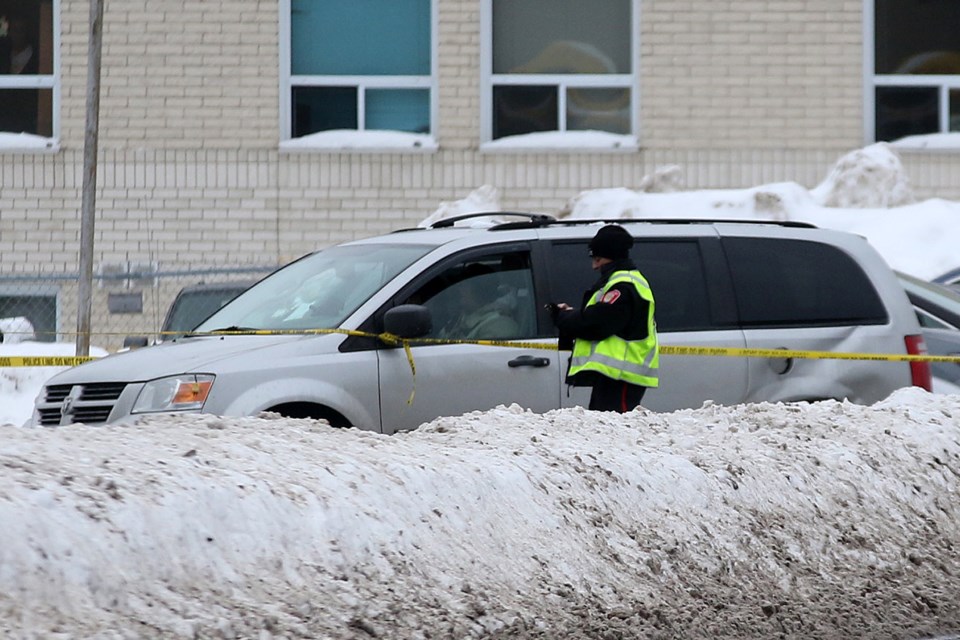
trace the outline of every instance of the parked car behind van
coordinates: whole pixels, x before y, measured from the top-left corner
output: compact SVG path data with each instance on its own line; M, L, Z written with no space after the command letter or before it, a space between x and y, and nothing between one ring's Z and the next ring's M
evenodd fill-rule
M243 281L203 282L185 286L179 291L167 310L160 332L155 341L160 342L174 339L191 331L199 324L217 310L252 285L255 280L241 280ZM124 346L133 348L146 346L151 342L147 336L128 336L124 341Z
M935 283L941 284L952 288L956 290L960 290L960 268L955 268L938 276L932 280Z
M933 282L928 282L898 271L897 275L915 309L930 354L956 357L960 356L960 291L949 286ZM955 386L960 386L960 363L946 362L936 362L931 364L932 376L936 379L948 382Z
M187 411L240 416L270 411L293 417L325 418L336 426L353 426L389 433L415 427L434 418L515 403L537 412L588 404L589 388L566 388L564 381L569 351L557 351L557 332L544 305L551 302L576 302L597 274L590 269L588 243L602 223L621 222L637 239L631 255L653 288L661 345L905 354L925 352L917 317L894 273L863 237L796 223L661 220L559 221L543 215L509 214L519 220L482 229L456 225L457 220L442 220L429 229L408 230L334 246L306 256L273 273L231 301L196 328L196 335L86 363L50 378L38 399L32 421L38 425L117 422L156 412ZM643 405L658 412L699 406L706 401L727 404L764 401L808 401L832 398L870 404L909 384L930 389L930 368L923 362L664 355L661 359L661 387L647 391ZM490 338L502 347L453 342L457 314L480 307L510 316ZM376 337L383 332L429 341L411 346L415 377L405 348Z

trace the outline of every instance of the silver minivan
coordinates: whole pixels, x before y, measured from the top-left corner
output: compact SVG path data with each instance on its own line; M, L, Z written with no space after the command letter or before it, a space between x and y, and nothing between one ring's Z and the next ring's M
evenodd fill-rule
M570 345L561 344L545 305L557 302L577 303L593 279L587 244L603 221L561 220L534 214L511 214L517 221L480 228L465 226L477 213L442 222L429 229L407 230L330 247L303 257L266 277L212 315L189 335L169 342L88 362L52 377L38 396L32 421L36 425L95 424L124 421L155 412L202 412L235 417L271 411L287 416L321 418L336 426L354 426L388 433L413 428L434 418L515 403L536 412L587 404L590 389L566 387L564 380ZM659 335L663 345L901 354L926 352L917 318L893 271L862 237L795 223L616 219L636 237L632 255L654 290ZM725 404L765 401L809 401L832 398L872 404L904 385L930 386L930 367L924 362L663 355L660 387L646 394L643 405L658 412L699 406L708 401ZM415 339L410 349L377 337L384 333Z

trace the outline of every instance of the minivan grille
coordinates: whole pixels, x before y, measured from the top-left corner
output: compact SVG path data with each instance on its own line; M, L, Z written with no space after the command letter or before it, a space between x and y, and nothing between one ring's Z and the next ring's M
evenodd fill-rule
M45 388L44 398L38 405L39 424L45 426L54 426L64 423L102 424L107 420L116 402L125 388L127 383L95 383L84 385L51 385ZM68 413L66 421L62 418Z

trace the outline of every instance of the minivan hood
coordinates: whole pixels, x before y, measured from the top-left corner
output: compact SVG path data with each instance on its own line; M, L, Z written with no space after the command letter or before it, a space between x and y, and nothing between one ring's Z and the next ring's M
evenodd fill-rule
M136 382L183 373L217 373L221 365L240 356L247 362L260 358L263 351L270 350L270 358L282 358L289 352L290 357L302 356L306 351L312 354L333 353L346 336L338 334L326 335L233 335L190 337L111 355L84 363L51 377L46 384L72 384L98 382Z

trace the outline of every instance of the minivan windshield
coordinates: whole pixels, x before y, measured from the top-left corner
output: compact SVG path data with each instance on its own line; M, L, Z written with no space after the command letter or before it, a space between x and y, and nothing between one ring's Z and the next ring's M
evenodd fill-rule
M430 246L402 244L363 244L359 245L338 245L304 257L280 269L244 292L195 328L195 332L261 330L296 331L339 327L356 309L402 271L431 250Z

